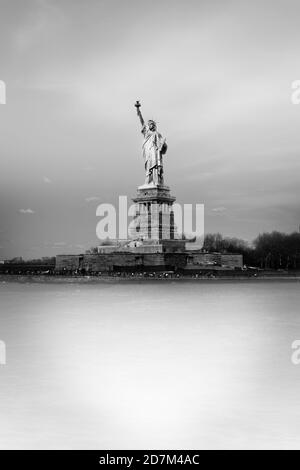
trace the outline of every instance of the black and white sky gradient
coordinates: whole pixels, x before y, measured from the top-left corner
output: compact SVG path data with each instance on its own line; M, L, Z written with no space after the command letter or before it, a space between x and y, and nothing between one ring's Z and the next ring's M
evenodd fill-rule
M165 163L166 182L180 203L205 203L205 230L252 240L259 232L275 230L290 232L298 229L300 218L299 200L300 140L300 107L291 103L291 83L300 78L300 2L295 0L252 1L178 0L0 0L0 77L7 85L7 105L0 105L0 150L1 160L0 183L0 259L16 256L30 258L61 253L81 252L98 242L96 236L96 206L102 202L116 203L119 195L133 196L144 178L141 151L142 138L133 103L140 98L145 118L156 118L160 132L166 137L169 147Z

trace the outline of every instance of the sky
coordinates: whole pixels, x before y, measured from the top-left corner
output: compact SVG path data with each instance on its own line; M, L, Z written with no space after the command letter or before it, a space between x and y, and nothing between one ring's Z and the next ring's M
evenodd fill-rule
M293 0L228 1L224 0L121 0L0 0L0 79L6 83L6 105L0 104L0 259L22 256L28 258L67 253L78 253L98 244L96 208L101 203L117 204L119 195L127 195L129 202L145 179L141 148L142 138L134 104L137 99L141 100L143 117L157 120L159 130L167 140L168 151L165 157L165 180L179 203L203 203L205 207L205 232L216 232L252 241L260 232L276 230L290 232L298 230L300 219L299 199L300 141L299 136L300 106L291 103L292 83L300 79L299 28L300 3Z

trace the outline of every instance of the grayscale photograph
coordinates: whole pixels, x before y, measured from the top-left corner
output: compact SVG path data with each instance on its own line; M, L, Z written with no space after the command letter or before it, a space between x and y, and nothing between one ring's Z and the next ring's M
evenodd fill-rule
M300 450L300 53L299 0L284 0L0 0L0 451L95 451L96 466L134 469L145 465L200 466L202 452L236 450Z

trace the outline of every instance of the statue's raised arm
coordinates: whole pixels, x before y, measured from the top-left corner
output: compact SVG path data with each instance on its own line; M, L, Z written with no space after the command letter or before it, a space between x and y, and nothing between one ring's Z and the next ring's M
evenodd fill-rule
M137 112L137 114L141 123L141 126L144 127L145 123L142 115L140 109L141 105L139 101L136 101L135 105Z

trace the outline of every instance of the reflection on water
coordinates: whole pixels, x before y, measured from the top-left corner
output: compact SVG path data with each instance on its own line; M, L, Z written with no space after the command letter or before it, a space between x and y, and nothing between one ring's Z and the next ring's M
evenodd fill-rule
M192 283L164 282L143 283L64 284L35 284L1 283L0 288L0 339L6 342L7 366L0 366L0 448L170 448L300 448L300 367L291 363L291 343L300 337L300 284L296 282L206 282Z

